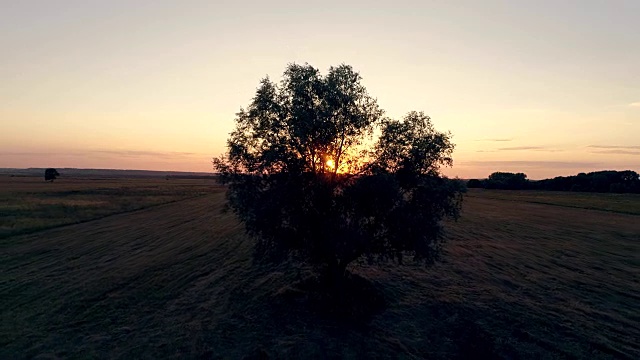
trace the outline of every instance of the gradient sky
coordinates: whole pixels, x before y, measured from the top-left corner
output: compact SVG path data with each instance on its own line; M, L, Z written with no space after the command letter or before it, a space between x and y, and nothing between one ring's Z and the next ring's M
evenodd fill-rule
M532 179L604 169L640 169L640 0L567 1L398 1L219 1L103 0L56 1L0 0L0 167L63 167L211 171L210 159L224 151L226 137L233 127L234 114L249 103L261 78L279 79L288 62L309 63L323 71L342 62L353 66L364 77L363 83L390 117L400 117L411 110L423 110L432 117L438 130L451 130L456 147L454 168L445 171L449 176L484 177L494 171L523 171Z

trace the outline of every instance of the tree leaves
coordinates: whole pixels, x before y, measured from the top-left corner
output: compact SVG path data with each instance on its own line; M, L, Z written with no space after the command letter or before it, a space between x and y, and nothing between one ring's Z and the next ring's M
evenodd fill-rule
M289 64L280 83L275 85L269 78L263 79L248 107L237 112L236 126L228 141L228 153L214 160L214 167L220 174L221 181L229 186L228 196L229 206L245 224L247 231L257 239L256 255L261 258L267 256L278 259L294 256L311 263L323 265L339 273L352 261L361 256L380 259L402 259L403 254L411 253L418 259L431 260L435 258L442 238L440 221L444 216L458 217L463 188L459 182L443 178L439 172L441 166L451 166L454 146L450 140L450 134L436 131L429 117L421 112L411 112L400 121L383 117L383 112L361 83L361 76L348 65L332 66L325 76L310 65ZM380 134L374 142L373 135L376 128Z

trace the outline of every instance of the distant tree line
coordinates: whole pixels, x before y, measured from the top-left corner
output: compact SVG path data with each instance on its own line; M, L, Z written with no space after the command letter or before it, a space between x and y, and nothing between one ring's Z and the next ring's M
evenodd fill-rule
M561 176L549 179L534 181L527 179L527 175L523 173L497 172L492 173L487 179L470 179L467 183L468 188L502 189L509 190L538 190L561 191L594 192L629 193L640 193L640 179L639 174L634 171L628 170L623 171L601 171L586 173L582 173L572 176Z

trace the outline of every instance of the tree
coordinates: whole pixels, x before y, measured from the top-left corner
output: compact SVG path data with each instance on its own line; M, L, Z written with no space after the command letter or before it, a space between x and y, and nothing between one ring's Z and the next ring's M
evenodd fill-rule
M495 172L490 174L488 178L485 182L485 187L491 189L496 189L519 190L526 189L528 185L527 175L523 173Z
M49 168L45 170L45 181L49 181L53 182L60 174L58 173L56 169L52 168Z
M429 117L420 112L411 112L401 120L383 118L383 112L361 83L361 76L348 65L332 66L325 77L310 65L289 64L280 83L275 85L268 77L262 80L250 105L237 113L235 128L227 142L228 152L213 161L221 182L228 185L227 204L245 225L246 229L257 241L256 257L277 260L293 258L316 265L323 274L334 283L342 278L349 263L363 256L370 260L395 260L402 262L404 256L412 254L415 259L430 262L435 259L443 241L441 221L446 216L458 218L464 186L440 175L440 166L452 166L453 145L449 134L436 131Z
M467 187L470 188L481 188L483 187L483 183L481 180L477 179L469 179L467 182Z
M536 189L558 191L604 192L627 193L640 193L640 176L634 171L628 170L620 171L606 170L587 173L582 173L572 176L560 176L550 179L545 179L531 183L531 187Z

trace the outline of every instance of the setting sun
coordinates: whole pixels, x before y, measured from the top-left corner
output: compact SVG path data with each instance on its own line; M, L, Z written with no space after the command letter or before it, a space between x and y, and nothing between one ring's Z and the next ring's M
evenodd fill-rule
M334 170L335 168L335 161L331 159L330 159L326 161L326 165L329 169Z

